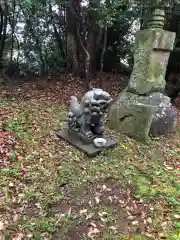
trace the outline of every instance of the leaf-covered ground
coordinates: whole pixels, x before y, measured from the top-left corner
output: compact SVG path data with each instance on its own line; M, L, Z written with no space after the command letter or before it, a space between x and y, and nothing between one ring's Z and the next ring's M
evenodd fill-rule
M115 137L119 144L117 149L106 151L94 158L88 158L82 153L56 137L55 132L63 128L66 119L67 105L70 95L75 94L82 97L83 84L74 79L65 77L57 83L37 83L25 84L21 87L1 89L0 109L0 239L8 240L35 239L73 240L94 239L112 240L161 239L176 240L180 239L180 123L175 134L151 140L147 145L135 141L118 133L108 132ZM125 79L117 79L113 77L106 76L108 84L112 80L112 88L105 82L104 88L116 95ZM180 106L177 101L177 108Z

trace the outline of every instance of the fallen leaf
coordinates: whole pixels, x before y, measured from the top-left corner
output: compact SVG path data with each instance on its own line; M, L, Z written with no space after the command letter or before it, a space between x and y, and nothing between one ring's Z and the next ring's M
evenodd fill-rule
M168 170L173 170L173 167L169 166L164 167Z
M88 227L92 227L96 228L97 226L94 222L90 222L88 225Z
M4 230L4 224L1 220L0 223L0 231Z
M87 213L87 209L83 209L79 211L80 214L84 214Z
M116 227L115 226L111 226L107 229L109 229L114 232L115 235L118 231Z
M110 230L114 230L114 231L118 229L114 226L110 226L109 228Z
M87 236L93 238L91 237L96 237L98 234L99 236L100 230L97 228L90 227L88 231Z
M111 196L110 195L108 198L110 201L111 203L113 200Z
M119 200L119 203L123 206L125 206L125 201L121 200Z
M112 188L108 188L107 187L106 192L111 192L112 190Z
M19 214L15 213L17 214L14 214L13 218L13 222L17 222L19 219Z
M66 211L67 212L65 213L70 215L72 211L72 208L69 206Z
M164 238L165 237L165 233L161 232L162 233L158 233L159 237Z
M24 158L20 155L18 155L17 159L19 160L17 161L22 161L23 159Z
M20 233L17 234L12 237L12 240L22 240L24 238L24 234Z
M93 213L90 213L86 215L86 220L87 220L93 217Z
M99 197L96 196L95 199L96 203L99 203L100 201Z
M33 236L34 235L30 233L28 234L27 235L28 238L32 238Z
M99 212L99 214L98 212L99 216L103 217L107 217L108 213L106 212Z
M131 215L130 215L126 218L129 220L133 220L135 217Z

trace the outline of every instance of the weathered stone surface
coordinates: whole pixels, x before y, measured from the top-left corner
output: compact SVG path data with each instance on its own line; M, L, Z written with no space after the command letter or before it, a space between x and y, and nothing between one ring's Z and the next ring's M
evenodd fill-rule
M68 116L68 125L69 129L75 130L75 131L80 133L85 139L91 138L96 135L103 135L104 131L104 121L103 116L112 101L110 94L105 91L101 89L96 89L96 88L87 92L83 97L80 103L78 102L77 97L73 96L71 98Z
M75 134L71 132L66 128L60 132L57 133L57 136L62 139L66 141L72 145L73 146L85 152L88 156L93 157L100 153L104 148L98 148L92 143L86 143L81 140L78 134ZM107 141L107 143L105 147L106 148L113 148L117 146L117 143L113 140L109 138L105 138Z
M148 138L149 131L153 117L151 108L148 107L144 105L138 104L138 96L134 94L126 92L124 92L119 95L118 100L114 103L112 105L109 110L109 112L107 122L108 127L109 127L125 134L138 140L146 141Z
M153 93L148 96L139 96L135 94L127 92L122 92L119 96L117 102L113 103L109 111L108 118L108 127L116 129L136 139L144 140L148 139L149 134L156 136L174 130L176 126L177 122L177 116L176 112L172 106L169 98L160 93Z
M153 119L149 133L153 136L155 137L166 133L171 132L176 129L177 121L177 113L176 109L172 106L168 108L167 107L164 111L164 114L159 118L155 119L155 118Z
M133 71L131 75L129 84L128 89L129 92L133 92L139 94L145 94L147 95L153 92L164 92L165 84L166 84L165 80L166 66L167 66L170 52L173 48L176 34L172 32L164 31L163 29L155 28L144 30L138 32L136 36L135 44L134 59L134 64Z

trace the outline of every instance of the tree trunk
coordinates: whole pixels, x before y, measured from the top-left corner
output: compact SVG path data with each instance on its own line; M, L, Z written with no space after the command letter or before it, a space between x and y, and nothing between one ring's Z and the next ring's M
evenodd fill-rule
M13 61L13 57L14 43L14 39L15 25L15 12L16 4L15 0L13 2L13 14L11 26L11 48L10 61L11 65Z
M89 74L91 77L93 73L94 74L96 70L96 56L98 49L98 35L99 31L97 23L98 17L98 12L97 10L99 6L100 2L99 0L95 1L93 0L89 0L88 21L88 29L87 46L87 52L88 52L90 56Z
M84 44L79 31L80 27L79 26L80 24L77 18L76 20L78 24L77 25L77 35L79 44L81 48L82 49L85 56L85 75L86 79L85 84L85 92L91 89L91 76L92 78L91 69L91 56L88 51Z
M100 71L102 74L103 70L103 66L104 56L106 49L107 45L106 47L107 43L107 26L105 26L104 31L103 46L101 57L100 62Z
M1 61L3 57L3 53L5 45L6 36L7 28L8 18L7 20L8 13L8 9L7 2L3 1L5 2L1 2L0 4L1 12L2 16L1 14L2 27L1 25L2 29L0 43L0 61Z
M71 70L72 72L73 77L78 76L79 72L79 71L80 64L78 56L77 44L76 37L72 34L69 33L67 37L67 57L68 71Z
M0 30L0 41L1 39L2 32L3 30L3 26L4 18L3 13L1 13L1 17Z
M63 58L65 59L66 54L65 53L64 48L65 50L64 46L63 41L60 34L59 33L56 26L55 20L55 16L53 14L52 7L50 3L49 4L49 10L52 22L52 23L54 34L56 41L58 47L60 51Z
M3 31L1 38L0 45L0 59L4 58L3 57L3 53L5 45L6 36L7 28L7 16L4 16L4 20Z
M91 70L92 70L91 66L92 68L91 63L92 65L90 54L89 55L88 51L86 51L86 55L85 66L85 72L86 76L85 87L85 92L91 89L91 81L92 73Z
M54 22L53 24L53 28L56 41L59 48L61 52L62 57L65 58L65 56L64 45L60 35Z
M79 1L75 1L71 0L68 3L68 5L66 11L66 16L67 34L67 65L68 71L72 71L73 76L77 76L79 73L80 63L79 59L78 46L77 35L77 31L78 25L77 27L76 13L77 15Z

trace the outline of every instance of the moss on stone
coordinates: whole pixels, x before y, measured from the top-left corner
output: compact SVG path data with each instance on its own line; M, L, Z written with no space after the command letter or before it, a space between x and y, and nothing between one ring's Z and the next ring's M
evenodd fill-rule
M135 59L134 64L132 75L131 74L129 85L129 89L134 89L137 93L141 94L145 94L151 92L152 88L154 90L161 88L165 88L165 78L164 80L166 70L166 66L168 62L169 54L168 52L163 52L161 49L169 50L170 51L173 47L174 43L175 35L174 33L168 32L161 29L146 29L148 30L139 31L136 36L135 46L134 59ZM160 49L161 50L154 52L154 48Z
M159 78L162 74L163 70L163 68L161 64L155 63L153 69L153 74L155 78Z

